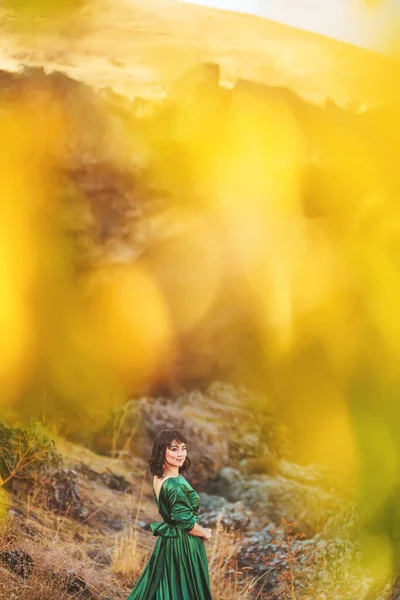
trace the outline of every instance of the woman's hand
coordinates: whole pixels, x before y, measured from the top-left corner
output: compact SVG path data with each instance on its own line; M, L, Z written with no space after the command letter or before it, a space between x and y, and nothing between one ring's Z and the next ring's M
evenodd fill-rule
M204 540L207 541L211 539L212 531L210 528L203 528L205 532L204 536L203 537Z

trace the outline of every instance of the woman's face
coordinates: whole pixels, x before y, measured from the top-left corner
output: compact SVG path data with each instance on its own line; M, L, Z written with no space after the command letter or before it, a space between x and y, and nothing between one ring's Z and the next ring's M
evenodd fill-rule
M170 446L166 448L165 457L165 462L167 466L171 466L178 467L182 466L186 458L187 452L186 448L186 444L178 442L174 439Z

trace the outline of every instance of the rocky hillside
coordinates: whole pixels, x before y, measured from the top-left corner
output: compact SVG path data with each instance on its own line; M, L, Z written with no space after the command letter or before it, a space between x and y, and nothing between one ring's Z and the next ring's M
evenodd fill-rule
M8 10L2 12L0 57L4 66L13 68L19 64L44 65L48 68L61 70L96 87L106 86L126 96L162 97L173 82L185 71L200 62L216 62L221 65L223 82L232 83L239 78L251 79L270 85L288 87L310 100L322 103L329 97L340 103L375 103L393 96L398 88L398 69L395 61L349 45L253 16L212 9L171 0L127 0L110 3L98 2L71 3L82 8L64 23L43 21L36 14L30 27L21 32L11 8L20 6L11 0L8 4Z
M160 427L182 425L189 438L189 451L195 467L186 478L201 491L201 523L214 529L214 539L207 548L214 596L218 600L227 597L252 599L263 588L265 598L281 588L291 566L294 570L296 590L308 590L317 596L329 586L329 598L364 598L363 571L350 570L348 563L358 559L353 537L358 529L357 520L351 510L351 497L346 509L336 483L316 467L304 468L290 463L271 451L263 436L262 424L257 422L249 404L243 409L244 392L225 384L215 384L204 395L198 391L173 399L150 397L130 401L119 420L116 458L109 458L57 437L55 445L39 425L16 429L0 426L1 445L7 452L7 463L0 464L3 484L2 533L0 551L0 597L37 600L74 597L101 600L126 597L148 557L154 543L149 524L158 520L149 476L145 472L145 450ZM273 448L277 425L271 412L268 423ZM15 476L7 479L9 464L16 465ZM105 430L102 440L104 450L106 442ZM9 495L5 505L5 488Z

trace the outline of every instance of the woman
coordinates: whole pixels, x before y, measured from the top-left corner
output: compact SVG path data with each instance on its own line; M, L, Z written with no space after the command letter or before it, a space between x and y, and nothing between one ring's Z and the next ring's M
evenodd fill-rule
M187 453L185 437L178 431L166 429L160 432L154 440L152 452L148 467L153 476L153 495L159 512L163 519L162 523L151 523L152 535L159 536L152 554L144 570L127 600L212 600L204 541L211 539L211 529L203 528L198 522L199 496L181 474L189 469L190 463Z

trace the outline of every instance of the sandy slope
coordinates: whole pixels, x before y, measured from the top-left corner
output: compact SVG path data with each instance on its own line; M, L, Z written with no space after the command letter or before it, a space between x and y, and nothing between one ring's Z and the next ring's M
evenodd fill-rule
M56 32L56 26L42 32L39 19L33 23L28 36L15 31L16 18L9 12L3 10L0 33L0 64L11 69L21 63L42 64L52 68L59 68L96 86L112 86L118 91L128 95L162 95L170 82L195 63L206 60L218 61L222 66L223 78L228 82L240 77L252 78L274 85L289 86L301 94L316 101L331 97L340 102L361 102L379 100L393 94L396 66L394 61L350 45L253 16L227 12L170 0L104 0L85 8L71 19L68 26L64 25L62 34Z

